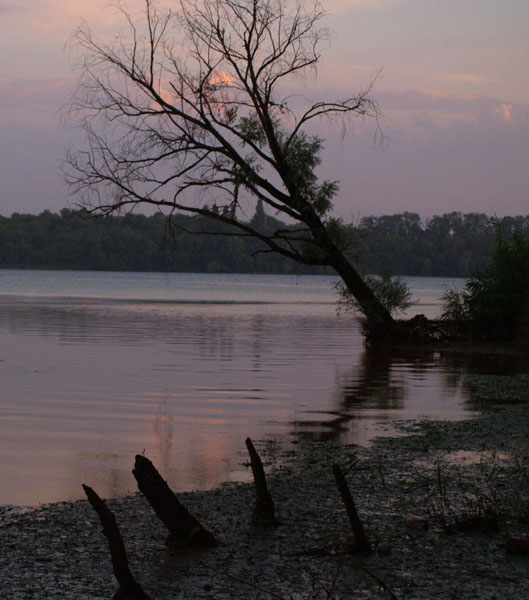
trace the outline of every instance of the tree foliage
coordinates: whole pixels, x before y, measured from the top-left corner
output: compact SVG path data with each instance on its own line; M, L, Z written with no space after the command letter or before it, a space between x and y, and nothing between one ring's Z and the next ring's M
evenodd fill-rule
M445 296L445 308L442 316L447 320L465 320L470 322L474 337L485 339L511 339L526 334L529 330L529 237L525 236L519 231L514 231L511 239L505 238L500 232L497 236L495 247L491 262L485 266L469 279L464 289L460 292L449 290Z
M391 314L397 314L404 311L413 305L412 294L406 282L402 279L398 277L394 277L388 272L384 272L376 276L368 275L364 278L377 297ZM339 282L336 287L339 295L338 306L338 312L360 311L360 308L355 298L350 293L343 283Z

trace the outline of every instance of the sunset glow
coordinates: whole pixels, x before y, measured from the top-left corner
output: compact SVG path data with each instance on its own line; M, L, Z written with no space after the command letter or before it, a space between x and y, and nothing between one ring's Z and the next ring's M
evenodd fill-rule
M529 170L520 166L529 154L529 136L519 136L529 128L529 84L526 77L529 45L523 24L527 21L525 2L509 0L500 4L473 0L463 3L439 3L432 0L330 0L323 5L332 34L330 43L322 48L322 62L316 74L305 81L292 81L291 93L308 100L344 98L369 88L381 111L380 126L388 142L383 152L373 144L374 124L368 120L351 123L344 139L342 125L322 124L319 133L326 139L321 176L342 182L335 206L339 216L393 213L411 209L424 215L453 210L516 214L526 212ZM106 0L22 0L18 2L0 1L0 53L4 58L0 71L0 131L3 147L0 174L2 189L1 214L58 210L69 203L68 192L57 166L76 134L60 126L64 107L68 102L75 84L75 60L69 49L70 36L85 21L96 37L107 43L128 29L121 10ZM458 188L458 179L443 177L442 172L452 170L452 159L460 165L472 164L473 182L469 189L467 171ZM136 16L145 10L144 0L124 0L120 5ZM232 83L231 76L220 69L210 77L213 85ZM424 187L412 183L410 173L420 171L429 184ZM506 170L500 188L497 177L489 181L493 168ZM178 10L178 2L166 0L158 3L164 9ZM31 156L39 163L39 170L32 167L27 151L27 140L31 138ZM456 156L461 137L465 137L465 155ZM162 96L171 100L171 87L162 85ZM436 159L424 163L425 150Z

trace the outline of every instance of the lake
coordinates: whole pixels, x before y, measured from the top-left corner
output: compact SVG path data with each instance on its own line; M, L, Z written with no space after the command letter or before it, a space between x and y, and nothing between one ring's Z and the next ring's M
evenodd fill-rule
M223 481L249 479L243 440L248 436L285 442L334 439L346 443L368 444L376 435L394 433L391 420L415 418L456 419L472 417L479 409L462 380L466 371L510 369L513 365L466 356L435 353L366 351L354 316L336 316L335 277L319 276L133 273L0 270L0 369L2 386L0 394L0 504L29 505L83 497L81 482L92 486L104 497L123 495L136 489L131 470L136 453L146 453L176 491L211 488ZM463 281L431 278L408 278L418 304L409 312L437 316L445 286L461 286Z

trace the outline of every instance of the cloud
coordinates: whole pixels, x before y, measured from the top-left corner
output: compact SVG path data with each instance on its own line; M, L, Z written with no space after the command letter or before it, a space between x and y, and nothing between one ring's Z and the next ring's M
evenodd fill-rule
M61 79L41 80L19 79L11 79L4 82L0 82L0 104L5 105L9 105L13 103L18 103L21 99L39 100L43 101L50 97L54 97L58 94L62 95L71 84L71 80Z
M514 108L513 104L509 104L503 103L496 109L496 113L502 116L507 122L512 120L516 115L517 114L513 112Z
M58 114L69 98L73 89L73 81L69 79L53 79L47 80L13 79L0 81L0 123L15 123L26 124L30 123L36 126L58 119Z
M472 111L477 109L488 108L498 105L501 102L496 99L469 93L452 93L440 90L425 90L409 90L401 92L381 92L377 94L379 101L384 107L392 109L419 110L439 110L450 111L454 110L465 111Z
M529 121L529 105L511 102L504 99L468 93L452 93L436 90L412 90L398 93L394 92L379 92L376 96L383 112L396 122L406 121L416 127L421 123L428 121L439 125L446 126L452 123L462 121L482 121L486 120L524 123Z
M116 20L115 11L108 9L108 3L101 0L91 0L91 2L87 2L83 0L44 0L40 2L38 7L34 6L28 9L28 18L30 26L40 31L50 33L58 31L71 31L83 20L102 26L113 24Z
M318 133L326 140L320 174L325 178L340 181L340 192L335 203L337 215L350 219L354 215L391 214L407 210L427 216L455 210L493 214L526 214L529 171L526 164L529 153L529 107L498 99L417 91L390 95L394 106L408 107L412 99L416 108L407 112L407 120L392 119L394 109L387 108L381 96L381 105L390 115L381 123L388 140L383 151L373 144L374 122L369 120L352 135L341 136L341 129L322 122ZM38 107L44 103L57 106L63 93L68 90L69 81L57 79L48 81L30 80L6 81L0 85L0 109L7 104L12 108L20 105L24 121L0 123L0 138L6 151L0 166L3 199L0 204L0 213L23 212L40 212L46 208L57 210L65 206L67 192L57 167L72 131L57 128L57 122ZM462 110L456 111L442 109L456 105ZM36 124L35 109L42 121ZM446 113L450 116L446 120L438 119Z
M395 91L379 90L375 80L374 88L368 93L376 102L381 113L381 123L383 128L389 125L393 127L410 127L416 130L421 123L430 122L443 127L458 121L474 122L488 120L510 123L525 123L529 121L529 104L512 102L510 99L473 93L457 93L434 89ZM290 89L292 106L300 109L318 101L338 100L350 97L369 87L369 79L365 75L370 70L357 68L358 73L363 73L363 77L356 77L368 81L368 85L353 85L349 88L333 85L335 78L325 78L326 86L319 85L317 89L299 87ZM343 73L342 82L353 79L353 67Z
M332 14L343 14L357 9L368 10L379 10L384 9L399 2L400 0L327 0L324 4L325 10Z
M374 93L383 112L380 125L386 140L383 146L375 144L376 124L373 119L368 119L361 125L353 124L353 135L348 131L343 137L341 128L325 122L319 123L315 133L323 137L325 146L320 173L322 178L340 181L340 192L334 204L338 215L348 218L372 214L392 214L408 210L427 216L455 210L503 215L526 214L528 210L529 171L526 164L529 153L529 105L512 102L503 98L469 94L458 94L435 90L410 90L401 93L380 91Z
M10 2L4 2L0 1L0 12L12 13L12 18L17 20L19 26L36 30L41 34L53 35L58 33L62 35L71 33L84 19L95 28L115 26L123 22L123 16L117 8L117 4L109 2L109 0L38 0L30 0L22 5L17 5L15 9L9 10L14 4ZM127 0L126 6L132 13L145 7L143 0Z
M17 11L20 7L16 5L16 4L12 2L4 1L0 0L0 14L4 14L13 13Z
M493 78L470 73L448 73L439 77L446 81L451 81L474 84L479 85L483 84L498 83L502 83L503 80L499 78Z
M38 0L30 0L25 7L18 7L12 2L0 0L0 13L3 6L17 8L19 13L23 13L27 24L33 28L45 33L62 32L69 32L78 25L81 20L86 20L92 27L111 27L123 24L123 17L118 8L121 2L111 2L107 0ZM381 10L402 0L324 0L323 5L325 10L332 15L343 14L357 9L368 10ZM145 10L145 0L127 0L123 5L132 15ZM157 5L160 9L174 8L174 3L169 0L158 0Z
M529 171L526 164L529 153L529 138L526 134L529 118L515 124L503 115L480 120L454 121L442 125L426 116L418 115L412 126L382 126L388 139L383 150L373 146L373 130L368 128L358 135L340 141L327 135L321 171L324 178L340 181L340 192L335 204L337 213L349 218L354 214L392 214L407 210L429 216L454 210L503 215L527 214L528 208Z

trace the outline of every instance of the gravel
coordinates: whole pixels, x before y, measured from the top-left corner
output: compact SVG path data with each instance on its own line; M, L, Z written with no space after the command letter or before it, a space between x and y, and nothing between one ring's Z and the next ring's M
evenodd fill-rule
M484 414L472 420L457 422L402 422L397 424L404 436L377 439L369 449L326 442L281 444L271 439L256 444L269 472L269 485L282 525L272 530L254 530L249 524L255 495L251 484L227 483L212 491L178 494L180 501L223 542L215 550L179 551L165 547L166 532L140 494L107 501L115 513L127 548L132 572L153 599L222 598L247 599L281 598L293 600L315 598L499 599L524 600L528 597L529 556L508 554L505 544L507 537L529 537L529 376L471 376L465 382L483 402ZM117 590L108 551L97 517L86 501L51 504L32 509L0 506L0 595L2 599L110 599ZM340 463L375 551L369 556L351 556L352 533L332 477L331 464Z

